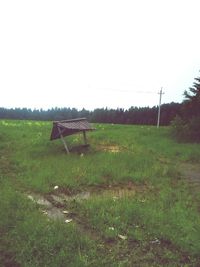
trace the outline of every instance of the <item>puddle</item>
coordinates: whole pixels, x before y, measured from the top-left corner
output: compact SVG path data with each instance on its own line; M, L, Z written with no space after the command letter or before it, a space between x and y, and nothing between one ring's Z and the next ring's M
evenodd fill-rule
M53 204L42 196L40 195L32 194L27 196L28 198L29 199L41 206L41 209L42 213L46 215L50 218L54 220L59 220L64 221L66 218L66 216L62 210L54 206L53 205Z
M51 198L56 202L62 205L63 205L67 202L74 201L81 201L87 199L89 199L91 195L91 193L86 191L87 192L82 192L71 196L69 195L62 194L56 195L51 195Z
M59 220L63 221L67 218L66 217L62 211L58 208L54 207L53 207L50 209L45 210L44 214L45 214L50 218L54 220Z
M42 196L40 195L33 194L26 196L31 200L39 205L44 206L47 208L52 208L52 206L51 202L46 199Z

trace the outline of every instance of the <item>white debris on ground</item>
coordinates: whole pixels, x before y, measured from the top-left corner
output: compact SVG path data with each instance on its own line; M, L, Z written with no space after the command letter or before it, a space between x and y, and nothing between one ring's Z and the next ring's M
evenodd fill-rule
M63 212L62 210L63 214L69 214L69 211L64 210Z
M155 238L155 239L149 242L152 244L160 244L161 243L159 239Z
M123 240L127 240L127 236L118 234L118 237Z
M29 195L28 194L27 198L33 201L34 201L34 200L33 196Z
M73 221L72 219L67 219L66 218L65 223L69 223Z

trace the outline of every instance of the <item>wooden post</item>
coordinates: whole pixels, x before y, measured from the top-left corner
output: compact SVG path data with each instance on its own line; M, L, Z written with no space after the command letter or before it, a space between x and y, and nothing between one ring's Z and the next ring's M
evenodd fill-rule
M66 143L63 136L59 127L58 126L58 130L60 134L61 139L67 152L68 155L70 153Z
M161 104L161 100L162 96L164 93L162 91L162 86L161 89L159 93L157 94L161 95L159 97L159 101L158 114L157 124L157 128L159 128L160 124L160 118Z
M84 144L87 145L87 144L86 131L83 131Z

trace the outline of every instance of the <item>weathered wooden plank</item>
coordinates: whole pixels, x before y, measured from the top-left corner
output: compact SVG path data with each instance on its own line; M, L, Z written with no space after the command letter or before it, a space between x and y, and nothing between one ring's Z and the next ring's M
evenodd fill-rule
M67 152L68 155L70 153L64 138L61 131L59 127L58 126L58 130L60 134L61 139Z
M83 131L83 134L84 144L87 145L87 142L86 131Z
M90 123L84 118L80 118L80 119L69 120L61 121L57 121L53 122L53 126L51 134L50 140L53 140L61 137L60 133L58 130L59 127L61 131L62 129L62 133L63 137L66 136L83 131L90 131L95 130L95 129L91 127Z

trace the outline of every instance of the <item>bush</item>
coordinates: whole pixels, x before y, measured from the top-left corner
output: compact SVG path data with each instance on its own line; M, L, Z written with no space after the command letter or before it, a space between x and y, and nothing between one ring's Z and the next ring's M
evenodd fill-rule
M174 137L179 141L192 142L200 142L200 117L193 117L187 121L183 119L179 116L176 116L174 120L172 121L171 126L171 132Z

